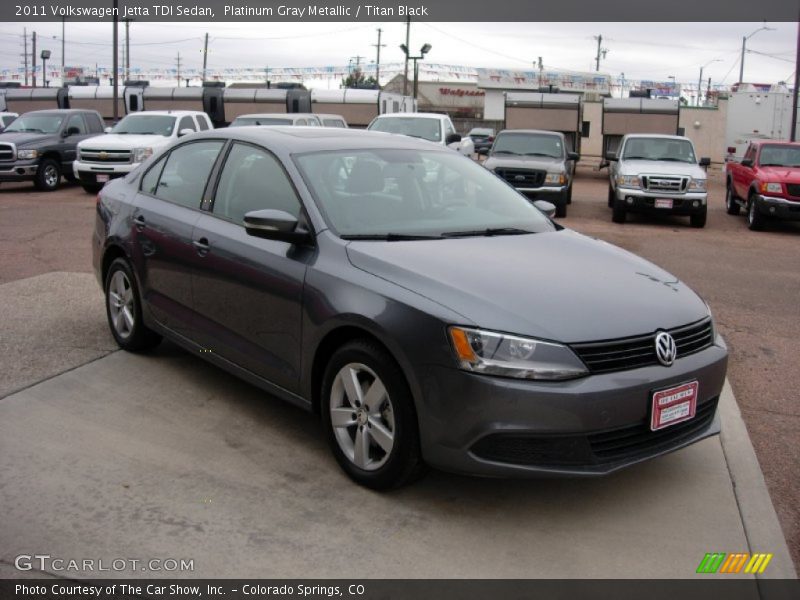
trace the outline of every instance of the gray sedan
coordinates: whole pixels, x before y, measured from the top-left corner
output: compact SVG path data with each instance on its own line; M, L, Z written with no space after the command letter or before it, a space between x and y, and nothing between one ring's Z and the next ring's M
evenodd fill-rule
M680 448L719 432L716 406L726 373L727 352L704 301L679 280L639 257L558 226L516 190L474 162L414 138L352 130L246 127L204 132L176 142L123 179L111 181L100 193L93 241L94 269L105 292L109 328L122 349L145 352L165 337L276 396L319 414L336 460L353 480L383 490L414 480L427 465L451 471L491 476L600 475Z

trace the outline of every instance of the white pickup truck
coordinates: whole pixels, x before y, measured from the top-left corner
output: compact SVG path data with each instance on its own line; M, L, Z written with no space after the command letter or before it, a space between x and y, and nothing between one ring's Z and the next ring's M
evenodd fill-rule
M142 111L127 115L115 126L106 130L106 134L81 141L77 147L77 156L73 164L74 175L87 193L97 193L109 179L125 176L160 148L187 134L214 128L206 113L198 111Z
M378 116L370 123L367 129L373 131L405 135L422 139L450 148L468 157L472 158L475 151L474 142L468 137L463 137L457 133L449 116L435 113L391 113Z

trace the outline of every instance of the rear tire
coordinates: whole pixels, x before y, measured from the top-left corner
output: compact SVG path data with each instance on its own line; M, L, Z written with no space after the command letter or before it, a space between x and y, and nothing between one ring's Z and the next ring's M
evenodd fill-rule
M57 161L51 158L46 158L41 161L34 180L35 187L41 191L49 192L57 190L60 182L61 174L60 167Z
M751 193L749 199L747 209L748 207L748 226L750 230L758 231L763 229L766 219L758 210L757 203L756 194Z
M690 215L690 223L693 228L702 228L706 225L707 219L707 209L699 213L694 214Z
M396 362L383 347L369 340L353 340L335 351L326 368L321 389L321 411L323 424L330 447L339 465L351 479L360 485L377 490L387 490L409 483L423 474L425 469L421 454L417 417L412 396L404 375Z
M627 212L625 206L622 202L615 202L613 205L612 221L616 223L622 224L626 222Z
M740 206L737 200L738 200L733 189L731 182L729 181L726 187L726 210L727 214L735 216L740 214Z
M122 258L118 258L113 261L108 270L104 286L106 298L106 309L108 321L113 336L119 346L126 351L136 352L150 349L158 345L162 339L160 335L147 328L143 321L140 296L136 280L127 261Z

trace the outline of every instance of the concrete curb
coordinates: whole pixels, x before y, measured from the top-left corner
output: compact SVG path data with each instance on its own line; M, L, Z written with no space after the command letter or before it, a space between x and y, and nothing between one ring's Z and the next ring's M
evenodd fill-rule
M774 555L765 573L756 577L768 579L785 578L797 579L797 574L767 488L760 466L729 382L726 380L720 400L719 411L722 423L720 439L723 452L728 466L734 493L739 509L750 553L759 552L770 553ZM708 551L744 551L732 549L714 549Z

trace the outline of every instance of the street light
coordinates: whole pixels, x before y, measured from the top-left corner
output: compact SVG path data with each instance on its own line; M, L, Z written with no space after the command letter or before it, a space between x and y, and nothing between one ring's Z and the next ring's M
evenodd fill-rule
M700 73L698 83L698 87L697 104L699 107L702 93L701 94L703 76L703 72L704 68L714 62L722 62L722 59L712 59L700 68Z
M51 50L42 50L40 56L42 60L42 66L44 87L48 87L46 68L46 61L50 58L51 54Z
M424 56L431 50L432 46L426 42L421 48L419 56L411 56L408 48L406 44L401 44L400 46L407 58L413 60L414 81L413 92L413 97L416 101L418 94L418 65L417 61L424 59Z
M767 26L763 26L748 35L743 37L741 54L740 65L739 84L743 83L744 59L745 59L746 45L747 40L753 36L757 33L761 31L775 31L775 29Z

